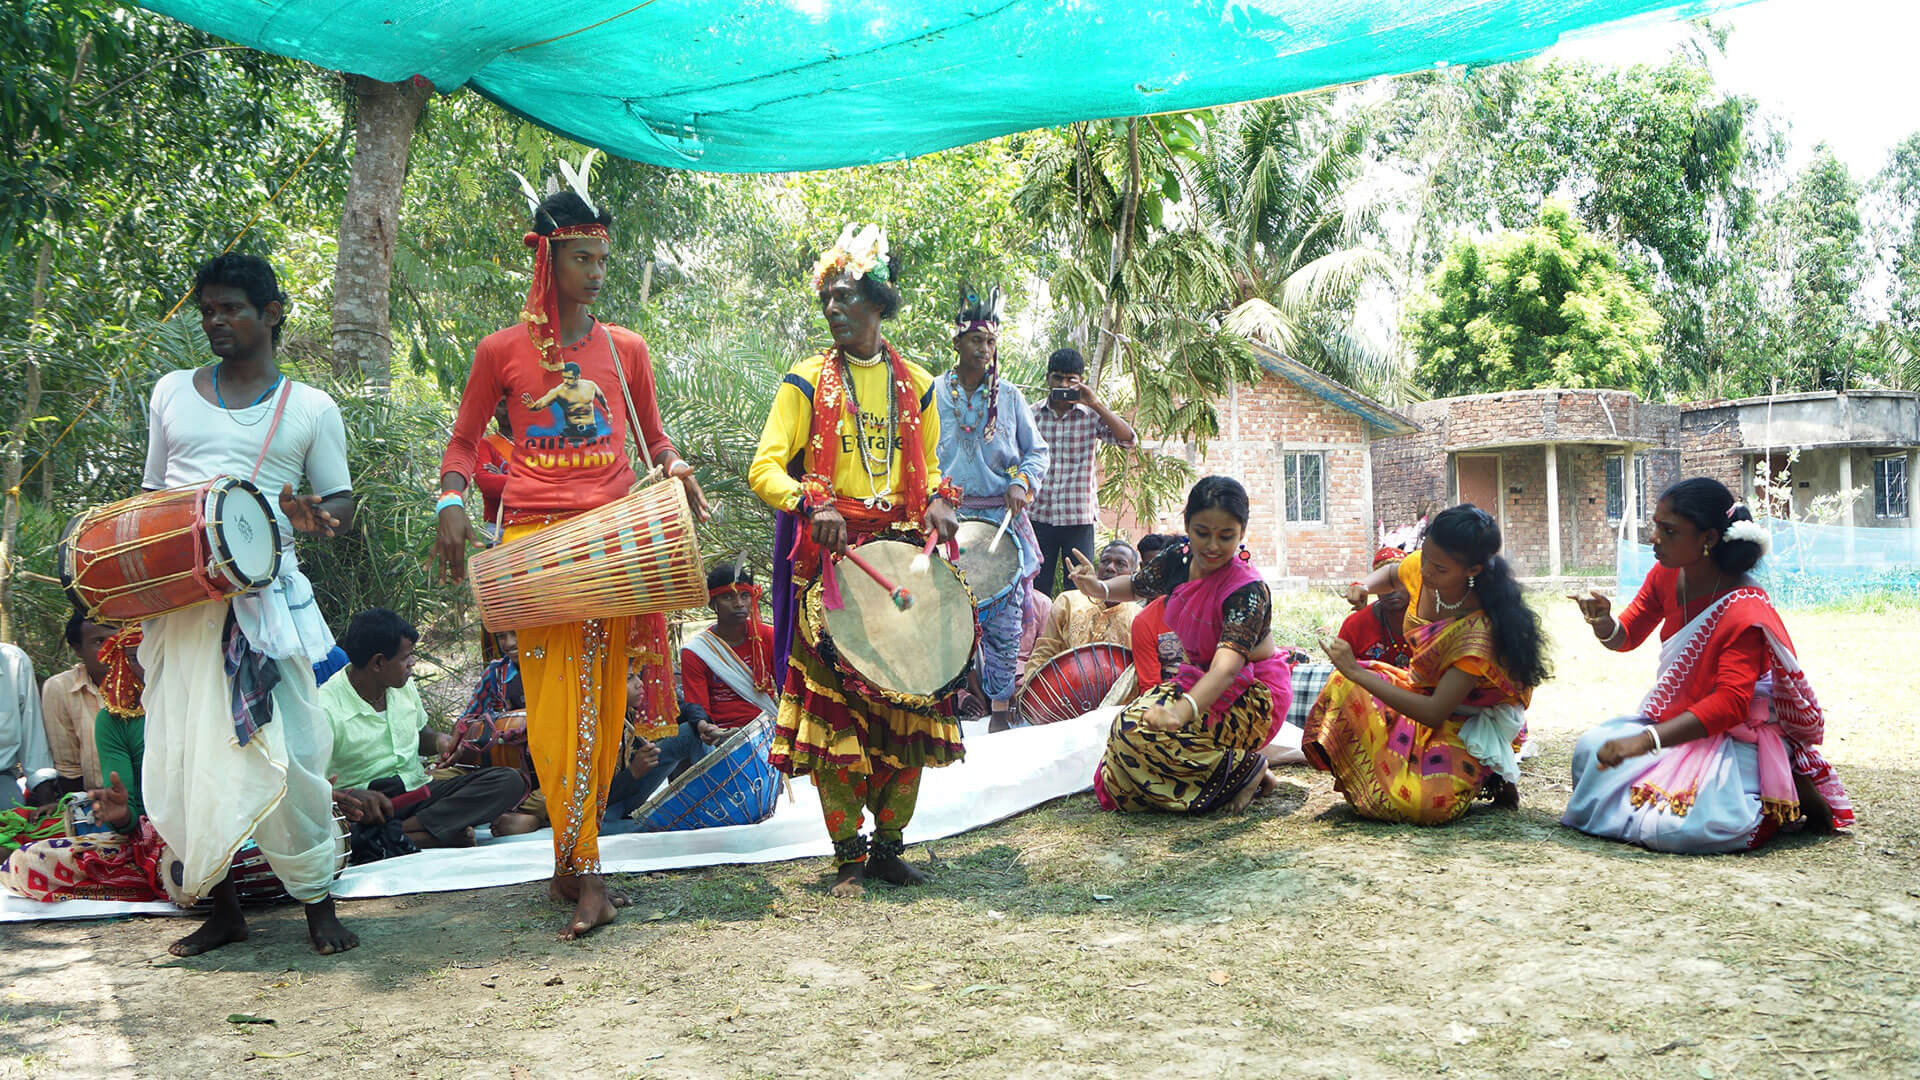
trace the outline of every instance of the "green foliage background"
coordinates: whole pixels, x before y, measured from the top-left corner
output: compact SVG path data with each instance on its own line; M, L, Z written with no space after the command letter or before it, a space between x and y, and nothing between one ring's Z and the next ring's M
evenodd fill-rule
M824 338L805 277L816 252L850 220L885 224L903 261L904 307L888 333L911 357L939 371L949 365L948 319L961 282L1002 285L1010 295L1003 368L1031 393L1046 354L1067 344L1103 361L1099 387L1147 436L1141 451L1102 453L1103 503L1149 513L1179 497L1191 475L1181 453L1219 435L1215 402L1233 382L1259 378L1253 343L1277 349L1388 403L1520 385L1618 385L1667 400L1818 388L1920 387L1920 134L1900 145L1881 174L1857 178L1823 152L1796 176L1783 169L1790 133L1752 101L1716 86L1707 61L1726 32L1709 25L1667 63L1618 69L1562 62L1434 72L1369 86L1203 112L1084 122L863 169L793 175L703 175L602 159L594 189L615 212L615 260L600 310L649 338L668 423L720 508L701 539L711 558L743 552L765 568L770 514L745 490L744 471L779 374ZM526 292L525 208L505 170L540 176L583 150L466 93L433 98L416 132L401 206L392 307L395 377L384 395L331 368L328 318L335 236L352 151L353 104L338 74L240 49L147 12L101 0L37 0L0 9L0 52L9 67L0 110L0 462L16 445L27 467L13 607L18 635L43 667L61 663L59 590L18 573L52 574L52 544L67 516L139 488L147 392L160 372L207 361L192 317L162 323L198 263L231 245L272 258L293 301L282 360L341 401L363 513L355 536L301 550L333 618L382 602L429 628L429 647L468 640L471 616L460 593L433 582L426 565L433 474L475 341L513 319ZM37 410L21 411L32 378L44 390Z

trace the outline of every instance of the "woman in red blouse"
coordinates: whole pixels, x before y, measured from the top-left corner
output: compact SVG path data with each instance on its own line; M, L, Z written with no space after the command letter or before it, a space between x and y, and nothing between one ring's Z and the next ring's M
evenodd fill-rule
M1617 621L1599 592L1573 598L1604 647L1629 652L1659 627L1663 646L1657 681L1636 715L1610 721L1582 735L1573 754L1574 790L1562 823L1592 834L1674 853L1719 853L1759 847L1783 825L1804 818L1826 828L1847 828L1854 816L1839 778L1816 750L1824 735L1824 716L1794 653L1789 635L1766 593L1746 575L1765 553L1769 535L1717 480L1696 477L1668 488L1655 509L1652 544L1657 564Z

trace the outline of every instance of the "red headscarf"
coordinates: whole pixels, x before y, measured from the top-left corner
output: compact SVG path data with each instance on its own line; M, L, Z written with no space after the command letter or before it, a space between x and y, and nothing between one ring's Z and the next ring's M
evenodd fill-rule
M144 678L137 665L137 650L143 638L143 631L138 623L125 628L107 640L101 647L99 658L108 670L99 687L104 707L112 714L124 718L144 715L142 699Z
M551 371L559 371L563 365L554 329L558 319L558 301L552 273L551 248L553 241L582 238L596 238L610 241L610 234L605 225L595 223L559 227L549 234L530 232L523 237L524 242L537 252L533 278L521 318L527 327L531 341L540 355L542 368Z

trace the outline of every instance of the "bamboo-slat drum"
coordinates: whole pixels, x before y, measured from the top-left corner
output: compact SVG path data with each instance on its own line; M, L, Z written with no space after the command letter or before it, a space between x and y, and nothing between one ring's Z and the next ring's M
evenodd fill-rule
M692 514L681 482L666 478L610 503L472 557L468 573L483 623L491 630L513 630L578 621L665 612L703 606L708 600Z

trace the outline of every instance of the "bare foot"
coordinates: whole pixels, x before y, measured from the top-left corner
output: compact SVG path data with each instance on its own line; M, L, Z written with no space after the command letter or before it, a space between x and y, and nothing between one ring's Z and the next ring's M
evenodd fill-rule
M1230 813L1244 812L1255 796L1265 790L1270 790L1274 782L1268 770L1265 756L1261 757L1254 773L1237 792L1227 808Z
M845 899L857 899L864 896L863 880L865 875L866 864L861 861L840 864L834 885L831 890L831 895L836 898Z
M573 904L579 901L581 894L580 877L576 875L555 876L550 881L549 896L555 903ZM625 894L608 891L608 898L617 910L631 906L631 898Z
M890 855L870 855L866 870L866 875L898 886L908 886L926 884L927 876L906 862L902 858Z
M224 879L212 890L213 910L205 923L192 933L172 944L168 950L176 957L190 957L211 951L227 944L247 940L249 932L239 904L236 890L230 879Z
M500 815L491 823L491 833L496 838L530 833L542 827L539 819L531 814L514 811Z
M574 888L578 898L572 917L558 935L560 940L575 940L616 919L619 905L608 893L603 876L596 874L583 874L555 881L569 880L575 883Z
M316 952L326 956L355 949L359 943L358 936L345 928L338 920L333 899L329 897L305 907L309 936Z

